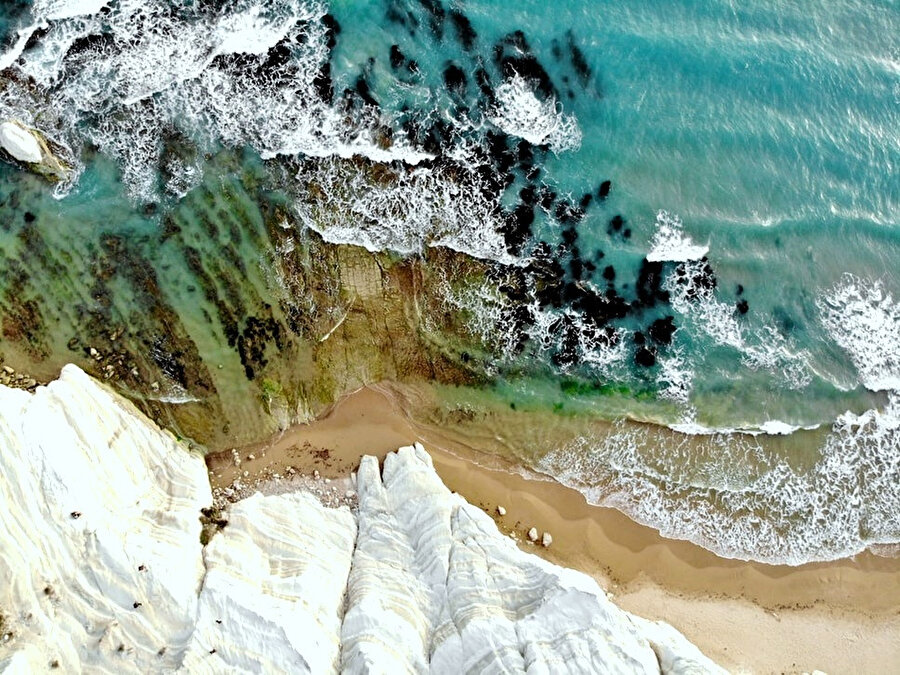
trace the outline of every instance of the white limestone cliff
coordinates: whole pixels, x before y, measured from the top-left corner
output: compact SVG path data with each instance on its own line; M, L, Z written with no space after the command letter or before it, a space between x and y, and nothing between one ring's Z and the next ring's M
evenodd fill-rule
M43 156L39 142L31 131L18 122L10 120L0 123L0 146L16 160L27 163L40 163Z
M40 672L58 665L60 672L270 672L423 673L496 672L723 673L672 627L633 617L612 604L592 579L521 551L498 531L490 517L444 487L420 444L387 455L382 472L375 457L364 457L358 473L359 513L324 507L308 494L257 495L231 506L221 517L229 522L203 548L200 543L200 509L212 503L204 462L148 421L133 406L69 365L56 382L33 393L0 388L0 673Z
M107 668L126 673L176 667L195 626L198 593L204 576L198 510L212 501L203 458L182 448L170 434L162 432L126 401L101 387L79 369L67 365L58 380L32 394L0 386L0 613L3 617L0 665L13 655L22 672L42 672L55 662L67 672Z

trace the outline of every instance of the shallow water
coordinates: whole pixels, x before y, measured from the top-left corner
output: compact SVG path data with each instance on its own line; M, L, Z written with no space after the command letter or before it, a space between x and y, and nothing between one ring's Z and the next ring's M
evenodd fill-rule
M508 447L516 457L673 536L693 539L722 554L790 562L849 554L863 546L900 540L896 406L887 402L900 381L900 283L894 270L900 257L900 12L894 3L640 3L514 3L366 2L239 1L220 8L184 2L44 2L5 10L2 114L42 128L76 169L71 181L53 187L12 167L2 168L3 356L44 377L69 358L90 359L89 347L104 344L102 367L120 346L126 353L111 380L164 422L216 444L249 440L309 414L356 383L428 372L401 363L425 343L454 364L428 369L451 382L467 371L482 389L447 390L446 409L495 406L530 419L575 419L565 443L525 434ZM351 318L338 334L365 337L371 272L391 263L355 258L349 275L338 253L319 269L297 252L316 238L404 255L400 269L422 274L426 310L418 319L420 287L396 271L396 292L413 295L380 330L404 333L382 358L337 356L314 346ZM463 271L447 282L443 258L428 247L452 248L488 274ZM466 345L436 309L440 305L469 323ZM597 420L614 425L600 436L591 431ZM301 268L303 284L292 284L290 271Z

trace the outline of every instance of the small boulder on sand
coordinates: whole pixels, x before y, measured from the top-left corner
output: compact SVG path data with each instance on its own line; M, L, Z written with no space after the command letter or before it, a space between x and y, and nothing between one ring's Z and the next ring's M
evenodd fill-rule
M544 547L548 547L552 544L553 538L549 532L544 532L542 538L542 542L541 542Z
M507 512L505 508L502 506L497 505L497 513L501 516L505 516Z
M538 539L538 533L537 528L533 527L528 531L527 535L529 540L535 543Z

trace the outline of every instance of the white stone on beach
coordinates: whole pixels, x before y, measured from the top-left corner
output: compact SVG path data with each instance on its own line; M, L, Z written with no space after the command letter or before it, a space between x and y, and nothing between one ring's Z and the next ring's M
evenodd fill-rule
M552 535L548 532L544 532L542 538L542 544L544 547L548 547L552 544L553 540Z
M538 530L534 527L529 529L527 535L528 539L532 542L536 542L539 537Z
M16 121L5 121L0 126L0 145L13 157L18 161L30 163L40 163L43 156L40 145L32 132Z
M491 516L445 488L421 444L387 454L382 471L375 456L363 457L357 477L358 516L345 507L327 509L309 494L256 495L228 507L220 516L228 523L201 548L199 510L213 503L204 461L149 422L137 409L72 366L65 366L59 380L32 393L0 386L0 597L5 638L0 643L0 673L42 672L55 661L61 672L301 672L555 672L724 673L670 625L642 620L615 607L591 577L551 564L522 550L499 532Z
M501 516L505 516L507 512L505 508L502 506L498 505L497 508L497 513Z

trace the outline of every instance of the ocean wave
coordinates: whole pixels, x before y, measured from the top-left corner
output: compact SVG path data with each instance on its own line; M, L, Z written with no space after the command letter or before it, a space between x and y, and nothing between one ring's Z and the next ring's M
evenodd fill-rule
M818 303L822 322L832 339L847 352L858 371L865 387L873 391L900 390L900 306L880 281L865 280L851 274L845 274L839 283L819 298Z
M683 224L680 218L661 209L657 214L656 227L651 243L651 248L646 258L652 262L663 262L667 261L680 262L702 259L709 252L709 245L697 245L683 232Z
M752 370L762 370L777 376L781 385L796 390L806 387L812 380L809 351L797 348L792 339L781 332L771 323L758 323L750 330L739 318L735 306L717 298L717 283L711 266L704 255L698 259L688 259L680 262L663 282L663 288L669 292L672 307L686 319L686 329L697 335L705 335L717 345L730 347L740 352L742 364ZM671 219L667 216L660 225L660 229L671 229ZM698 364L686 364L691 368L696 368Z
M472 255L507 262L512 260L503 241L501 197L506 186L486 147L488 103L481 100L482 110L454 115L434 97L431 110L393 111L379 106L359 84L335 95L340 82L331 78L331 62L337 28L325 3L317 0L241 0L221 6L180 4L173 6L164 0L75 3L48 0L33 7L34 26L22 29L21 37L0 59L20 76L21 84L0 106L3 115L28 120L34 111L51 109L60 115L54 129L76 153L87 141L118 162L126 186L136 203L181 197L202 179L202 163L169 151L190 138L198 158L222 145L253 148L264 160L294 159L303 166L295 181L313 176L332 205L347 208L352 217L312 218L302 202L297 207L305 223L331 241L410 253L428 245L447 246ZM515 75L499 85L492 103L498 126L561 152L579 147L580 131L575 117L564 113L553 95L538 101L527 80ZM352 168L342 177L335 167L348 168L355 157L388 166L395 182L362 185ZM413 139L407 124L439 128L438 151ZM309 158L322 159L322 166L313 171ZM360 189L356 195L341 192L344 188Z
M769 563L794 565L841 558L858 553L870 546L900 542L900 462L900 395L892 393L888 407L857 415L847 412L836 420L811 466L796 467L764 450L757 437L740 434L682 435L666 436L620 425L616 432L601 440L584 439L549 453L538 462L538 468L584 494L594 504L615 507L640 522L658 529L663 536L691 541L722 556Z
M757 425L736 427L710 427L697 423L694 417L688 416L684 421L668 425L671 430L687 435L708 436L723 434L729 435L734 434L742 434L752 436L762 435L775 436L785 436L801 430L811 431L819 428L821 425L810 425L806 426L794 425L778 420L768 420Z
M508 79L498 86L495 93L497 104L492 112L490 119L495 125L506 133L526 140L535 145L547 144L556 152L576 150L581 145L582 133L574 116L563 114L557 100L552 97L541 101L528 83L523 77L515 76Z
M509 263L515 262L506 249L494 200L483 196L490 191L478 172L456 174L455 167L428 167L414 168L401 164L375 166L364 162L346 162L334 157L298 163L292 182L304 187L295 193L294 209L302 223L321 234L328 242L361 245L372 251L389 249L404 253L417 253L426 245L445 246L478 257ZM307 188L313 185L321 187L310 194ZM453 177L445 175L445 170L455 172Z

